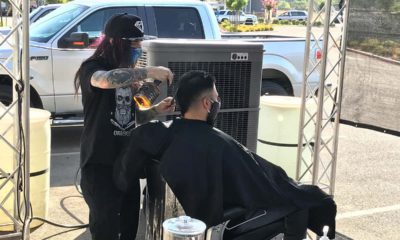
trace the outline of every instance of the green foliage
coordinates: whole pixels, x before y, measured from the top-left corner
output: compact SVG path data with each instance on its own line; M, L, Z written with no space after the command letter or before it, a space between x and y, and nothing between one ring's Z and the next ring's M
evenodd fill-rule
M278 5L278 9L283 10L287 10L291 9L291 7L290 3L289 3L285 1L279 1Z
M282 20L281 19L280 24L286 25L289 25L290 21L288 20Z
M236 22L236 26L239 22L239 11L241 10L247 5L248 1L249 0L226 0L225 3L226 7L231 10L235 10L237 13L234 19L235 19L234 22Z
M291 3L291 7L294 9L302 10L306 10L308 6L308 1L306 0L296 0Z
M371 53L379 56L391 58L395 60L400 61L400 41L392 40L385 40L383 41L378 39L372 38L366 38L368 39L360 40L356 40L348 41L348 47Z
M398 1L398 2L394 4L391 8L391 11L398 12L400 12L400 1Z
M66 3L72 0L46 0L46 3L49 4L65 3Z
M294 25L299 25L300 23L300 21L298 20L293 20L292 23Z
M282 20L274 19L272 23L272 24L285 25L301 25L305 26L307 25L307 21L291 20ZM317 24L322 25L322 23L320 22Z
M262 23L254 25L234 25L230 23L224 23L220 24L221 31L234 32L250 32L265 31L269 31L273 30L273 29L272 25Z
M323 25L321 21L317 21L314 23L314 27L315 26L319 27Z
M227 8L231 10L235 10L237 11L241 10L247 5L248 1L249 0L226 0L225 3Z

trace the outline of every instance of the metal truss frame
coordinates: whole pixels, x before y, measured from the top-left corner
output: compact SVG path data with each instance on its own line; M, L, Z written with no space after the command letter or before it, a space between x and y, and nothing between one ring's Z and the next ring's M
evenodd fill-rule
M339 123L341 110L342 92L346 51L346 41L349 0L342 0L339 11L335 13L332 0L325 0L325 7L318 11L318 6L314 0L309 0L308 20L307 27L306 48L304 62L304 69L301 112L300 116L298 145L297 166L296 180L317 185L330 194L334 194L338 145ZM314 48L318 49L322 53L321 59L317 61L313 60L315 53L310 51ZM312 84L312 73L318 73L320 77L318 85ZM319 20L323 23L323 32L321 35L321 27L316 26ZM334 19L338 19L339 23L335 26ZM341 27L340 31L337 31L337 27Z
M0 191L1 195L0 204L0 212L4 213L10 220L10 224L6 224L0 227L13 226L13 231L4 235L0 235L0 239L7 239L13 237L20 237L25 240L30 238L30 233L29 224L31 216L30 204L25 204L30 202L29 195L30 195L29 162L30 151L29 140L29 116L30 96L29 73L29 14L30 4L29 0L8 0L11 6L13 11L11 31L6 35L0 35L0 46L5 45L12 47L12 54L6 59L0 61L0 69L8 74L12 80L13 96L13 102L7 107L0 104L0 120L6 123L5 119L10 118L14 119L12 123L3 130L0 134L0 140L14 152L14 159L6 159L2 156L0 159L3 164L0 165ZM13 208L12 212L6 209L5 202L13 197ZM5 163L13 166L13 169L4 169ZM6 139L6 134L13 134L13 140Z

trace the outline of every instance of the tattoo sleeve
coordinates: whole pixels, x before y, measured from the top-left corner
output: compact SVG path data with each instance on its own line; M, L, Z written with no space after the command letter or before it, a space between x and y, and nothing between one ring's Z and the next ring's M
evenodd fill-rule
M147 68L119 68L114 70L106 71L98 71L93 74L91 80L91 84L96 87L109 89L130 86L134 82L144 80L147 76Z
M153 107L146 110L140 110L136 111L136 123L139 125L144 124L148 122L156 117L157 117L158 113L155 108L156 107Z

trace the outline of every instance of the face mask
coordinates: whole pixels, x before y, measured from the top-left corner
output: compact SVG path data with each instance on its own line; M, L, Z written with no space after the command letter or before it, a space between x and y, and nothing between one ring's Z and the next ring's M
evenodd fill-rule
M137 62L141 56L142 54L142 49L140 48L131 48L131 63L132 65L137 63Z
M209 125L214 126L217 116L220 110L221 104L222 103L218 101L214 101L210 99L212 102L212 104L206 120Z

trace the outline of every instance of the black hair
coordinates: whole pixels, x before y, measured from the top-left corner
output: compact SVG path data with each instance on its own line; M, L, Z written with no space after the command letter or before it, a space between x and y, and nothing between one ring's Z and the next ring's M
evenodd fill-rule
M193 70L185 73L180 77L178 85L178 89L176 94L176 98L177 102L180 107L182 116L186 113L193 102L200 96L205 92L213 89L215 82L215 77L211 75L204 71Z
M87 62L94 60L101 60L113 69L123 67L129 67L130 63L131 54L130 50L130 41L118 38L114 38L112 43L108 37L102 36L101 42L97 47L93 55L84 61L76 73L74 80L75 94L77 94L80 86L80 81L84 79L79 79L79 78L83 70L82 66Z

